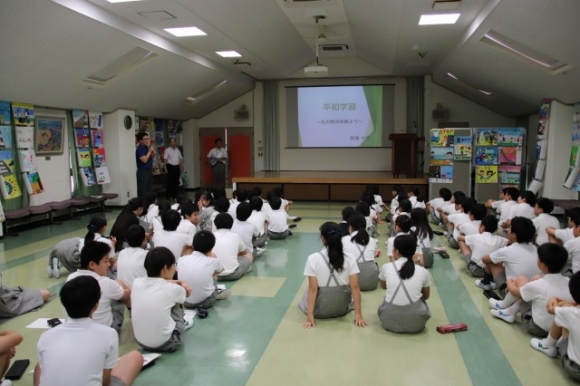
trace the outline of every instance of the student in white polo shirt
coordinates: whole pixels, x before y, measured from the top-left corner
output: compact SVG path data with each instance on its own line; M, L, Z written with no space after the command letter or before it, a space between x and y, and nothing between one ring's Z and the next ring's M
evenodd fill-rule
M242 239L238 234L231 231L233 224L233 219L228 213L220 213L215 220L215 224L217 229L214 234L216 239L215 245L212 251L217 257L225 269L218 275L218 279L224 281L238 280L249 270L255 258L247 251L247 247Z
M272 210L267 214L268 228L268 237L272 240L279 240L287 238L288 236L293 234L289 230L287 222L288 216L285 210L281 208L282 202L280 198L274 195L271 195L269 203Z
M69 318L65 323L47 331L42 334L37 344L38 363L34 371L34 385L51 386L74 386L78 385L89 386L130 386L141 370L143 363L143 356L137 351L132 351L118 359L118 337L114 329L94 322L91 318L99 307L101 294L101 287L96 279L90 276L82 275L66 282L60 292L60 298Z
M181 214L183 218L181 219L176 231L182 233L187 234L188 238L192 240L197 230L197 226L199 223L199 207L192 202L187 201L182 203L180 207Z
M253 245L257 248L264 248L267 240L266 213L262 212L263 201L259 196L254 196L250 201L252 212L250 216L247 221L251 223L256 227L258 231L258 235L254 241L253 240Z
M403 216L398 216L395 222L395 229L396 235L392 237L389 237L385 243L387 247L387 256L390 260L394 255L394 242L396 238L402 235L406 235L410 234L412 225L412 221L410 216ZM419 243L419 241L417 241L416 249L414 257L415 258L415 262L424 266L422 252L423 254L422 248Z
M484 269L485 265L482 261L483 256L489 255L494 252L502 248L507 246L508 242L506 238L494 234L498 227L498 219L492 215L487 215L482 220L480 225L478 234L473 234L466 236L461 234L458 238L460 249L469 271L473 277L483 278L484 274Z
M120 251L117 263L117 275L118 279L125 283L128 287L132 287L133 282L136 278L148 276L144 267L144 262L148 251L143 248L147 245L145 230L139 225L131 225L127 232L127 242L130 246Z
M214 305L216 300L226 299L231 294L231 290L218 290L215 283L218 274L224 271L224 269L220 261L212 251L215 245L216 238L210 231L201 231L195 234L193 241L193 253L182 256L178 261L177 267L178 273L178 278L186 283L192 288L192 292L186 299L184 304L186 308L196 308L200 307L206 309Z
M376 289L378 285L378 280L379 268L375 261L377 253L377 239L371 238L366 229L366 221L363 215L357 212L349 217L347 222L349 227L350 235L342 237L343 253L348 256L357 263L359 270L359 285L361 291L371 291Z
M167 247L173 254L177 260L182 254L184 247L188 246L192 247L192 239L186 233L177 232L177 228L181 220L179 213L177 211L170 209L162 216L163 229L154 233L152 240L154 247Z
M487 212L486 208L485 208L484 204L478 204L476 203L471 206L468 212L469 213L470 221L462 224L458 226L460 232L464 235L479 234L479 228L481 221L485 216Z
M554 203L550 198L538 198L534 207L534 214L537 216L532 220L536 228L536 245L540 246L541 245L549 242L549 238L548 234L546 230L551 227L552 228L559 228L559 220L555 217L549 214L554 210Z
M184 172L183 163L183 158L181 152L176 146L176 142L175 138L170 138L169 144L170 146L165 149L163 155L165 171L167 173L166 190L166 197L176 199L180 182L180 175Z
M546 229L547 235L548 233L549 242L556 243L563 245L568 241L574 238L573 229L575 225L572 219L576 217L580 217L580 207L576 207L565 210L565 214L567 221L568 227L560 230L560 226L556 227L549 227Z
M238 189L235 196L229 202L230 204L227 212L235 219L236 217L236 210L239 204L247 201L247 197L248 195L246 191L244 190Z
M458 239L460 235L459 226L470 221L471 221L469 213L472 206L477 203L471 198L463 196L455 197L455 207L456 213L454 213L444 217L446 220L448 236L447 237L448 245L454 249L459 249Z
M252 208L249 202L244 201L239 204L236 209L236 217L232 226L231 231L238 234L244 242L249 253L253 254L253 241L259 234L257 227L252 223L247 221L252 213Z
M426 210L430 215L432 222L438 224L441 222L441 218L440 213L438 209L450 203L452 196L452 192L447 188L441 188L439 191L439 196L429 201L426 206Z
M573 274L580 271L580 215L572 219L572 223L574 224L573 232L574 238L568 241L564 244L564 248L568 251L569 255L569 260L566 267L565 271L571 270Z
M510 209L508 219L502 222L502 228L509 228L511 219L515 217L523 217L531 219L535 218L534 209L536 198L535 194L530 191L523 191L520 195L517 201L517 204L512 206Z

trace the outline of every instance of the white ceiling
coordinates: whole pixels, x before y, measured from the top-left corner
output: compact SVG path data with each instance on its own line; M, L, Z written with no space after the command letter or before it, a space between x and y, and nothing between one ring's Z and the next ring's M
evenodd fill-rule
M329 66L331 77L400 76L420 76L432 73L434 81L504 115L511 116L535 112L542 97L553 97L565 103L580 102L580 25L577 20L580 10L580 0L463 0L457 11L462 15L454 26L417 26L420 14L433 13L431 0L335 0L294 3L284 0L150 0L113 4L103 0L2 0L0 27L2 46L0 61L0 99L19 100L49 107L80 108L109 111L122 107L135 109L139 115L184 119L201 117L253 88L254 80L298 78L303 77L302 67L315 63L315 38L317 31L313 15L326 15L322 22L328 44L348 44L349 51L336 53L321 52L320 62ZM478 41L490 28L534 49L573 66L565 75L553 75L497 51ZM88 89L81 81L138 45L159 55L103 89ZM164 27L196 26L206 32L208 36L179 38L164 32ZM184 99L224 79L229 82L193 106ZM236 50L242 54L240 61L252 63L250 67L241 67L214 53L222 50ZM493 92L495 96L490 98L447 77L446 72L451 72L468 84ZM169 19L155 20L144 17L145 12L167 11Z

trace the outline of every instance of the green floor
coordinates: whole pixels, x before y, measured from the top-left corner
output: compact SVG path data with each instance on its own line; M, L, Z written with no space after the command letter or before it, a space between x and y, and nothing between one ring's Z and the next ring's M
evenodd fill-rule
M532 350L529 346L529 338L519 323L512 325L491 318L485 298L473 284L456 252L450 250L451 260L443 260L437 256L431 272L434 283L428 303L433 315L424 332L413 336L391 334L381 329L375 312L385 293L381 290L363 293L363 314L369 325L365 330L354 327L352 313L343 318L317 322L316 329L304 330L302 324L305 317L296 306L307 286L302 273L307 256L321 248L318 231L321 223L329 220L338 221L343 204L299 203L293 206L292 213L303 218L289 239L282 241L270 241L265 254L256 260L252 272L238 282L228 285L234 292L229 299L218 302L207 319L196 319L195 327L184 334L184 346L178 352L161 356L155 366L143 372L136 381L136 385L273 385L383 385L388 383L398 385L562 385L571 384L558 366L558 362ZM21 285L27 288L48 288L56 294L65 279L47 279L45 269L47 257L52 246L61 239L85 233L87 216L78 221L66 221L63 225L46 226L25 231L18 237L4 237L0 243L0 267L5 285ZM64 311L56 297L39 311L10 320L0 321L0 328L18 330L26 339L18 349L17 358L31 358L31 371L36 361L35 345L43 330L25 329L25 325L40 317L65 317ZM440 335L434 330L438 324L466 322L470 329L463 333ZM121 354L138 347L133 339L128 315L121 336ZM379 264L385 264L386 224L379 227L382 255ZM14 385L32 385L32 377L27 374ZM107 219L114 219L116 213L107 213Z

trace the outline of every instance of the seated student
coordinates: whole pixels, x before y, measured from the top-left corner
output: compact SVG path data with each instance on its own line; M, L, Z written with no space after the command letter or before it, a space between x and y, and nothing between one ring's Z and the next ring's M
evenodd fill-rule
M259 196L254 196L250 201L252 212L250 216L247 221L255 226L258 231L258 235L253 242L253 246L262 250L266 244L267 240L266 214L260 210L263 208L263 201Z
M433 232L431 228L424 208L416 208L411 210L411 220L413 225L411 227L411 233L416 237L422 252L423 265L426 269L432 267L434 260L431 248L431 240L433 237Z
M343 250L344 254L352 259L357 263L359 270L359 285L361 291L368 291L375 290L378 285L378 275L379 271L378 266L375 260L377 253L377 244L376 240L370 237L366 230L366 221L363 215L359 213L355 213L349 217L348 222L350 235L342 238Z
M233 224L233 219L228 213L220 213L215 220L215 224L217 229L215 233L215 245L212 251L221 263L224 269L218 276L218 279L224 281L238 280L249 270L255 258L247 251L247 247L242 239L238 234L231 231Z
M412 219L408 216L399 216L395 222L395 229L396 235L392 237L389 237L385 244L386 244L387 248L387 256L390 260L394 255L394 241L397 237L410 234L412 225ZM420 265L424 265L422 253L422 249L417 241L415 256L414 254L414 261Z
M366 202L369 206L369 208L371 213L371 217L373 220L375 224L381 224L383 223L381 219L380 218L379 213L376 209L375 199L373 194L365 191L363 194L361 201Z
M355 207L355 211L361 214L365 217L366 223L366 229L369 234L373 237L378 237L378 232L377 234L375 219L371 218L371 213L369 205L365 202L360 201Z
M389 206L387 209L388 213L386 217L387 222L392 222L392 216L394 212L395 214L397 210L399 205L399 194L406 194L404 189L401 185L397 184L393 186L391 193L393 198L392 198Z
M420 195L420 191L419 187L415 186L413 186L408 192L409 200L412 204L412 208L426 208L426 203L425 205L424 199L422 195Z
M441 188L439 191L439 197L433 199L428 202L426 206L426 210L429 214L432 222L438 224L442 221L441 218L440 213L438 209L450 203L452 196L452 194L450 190L446 188Z
M215 245L216 238L210 231L200 231L194 236L193 243L193 252L179 258L177 263L178 278L187 284L192 290L186 299L184 305L187 308L196 308L200 307L206 309L214 305L216 300L226 299L231 294L231 290L218 290L215 284L218 274L224 271L223 266L212 251Z
M173 280L176 270L176 260L174 254L168 249L164 247L156 247L148 252L144 264L148 276L144 278L138 278L134 281L131 296L131 318L136 341L147 351L171 352L176 350L182 343L182 333L193 326L193 315L184 314L183 304L192 291L190 287L182 280Z
M509 228L511 219L515 217L524 217L530 219L535 218L534 209L536 198L534 193L530 191L524 191L519 196L517 204L512 206L509 213L508 219L502 222L502 228Z
M13 331L0 331L0 382L0 386L10 386L12 385L11 381L1 381L2 378L9 368L11 359L15 356L16 352L16 347L23 341L23 337L20 333Z
M239 204L247 201L247 197L248 195L246 191L241 189L240 188L237 192L236 198L231 200L230 203L229 207L228 212L235 220L236 217L236 210Z
M574 224L573 233L574 238L570 239L564 244L564 248L568 251L569 259L563 271L564 274L569 271L573 273L580 271L580 215L573 218L572 223Z
M454 249L459 249L458 239L461 233L458 228L463 224L471 221L469 213L472 206L476 204L475 200L464 196L455 198L455 207L456 213L443 216L446 221L448 235L447 236L447 241L449 246Z
M499 214L499 226L501 227L503 223L510 219L511 209L516 205L520 195L520 191L514 187L507 187L502 190L504 202L500 204L496 210Z
M140 223L139 217L143 211L144 204L141 198L136 197L129 200L127 205L123 209L116 219L110 231L110 237L116 239L115 252L118 252L126 246L125 242L126 240L126 232L131 225L139 225Z
M478 234L481 221L486 215L487 211L484 204L480 204L473 202L469 210L468 210L470 221L462 224L458 226L461 234L465 235Z
M495 211L499 212L499 208L502 204L506 202L505 197L505 193L508 188L509 190L509 187L504 187L500 192L500 198L499 200L489 199L485 202L485 205L487 209L492 209Z
M545 243L538 248L538 259L537 264L543 276L530 279L526 277L510 278L507 282L507 294L503 301L490 298L489 302L492 315L509 323L513 323L518 312L522 310L522 322L529 333L535 336L546 337L554 320L553 316L547 313L547 304L549 299L555 297L568 301L573 301L568 288L569 278L559 274L568 258L566 250L562 246L555 244Z
M411 213L412 208L410 200L407 199L403 199L399 201L399 205L396 213L393 213L392 218L392 222L390 223L389 230L389 236L394 236L396 233L394 227L394 222L395 224L397 218L401 215L410 216L410 211ZM399 195L399 198L403 198L403 195Z
M277 187L272 189L271 193L281 199L281 208L285 210L288 214L288 219L292 221L297 222L301 221L301 217L295 216L290 216L289 213L290 208L293 203L293 201L285 199L284 196L282 187ZM294 226L296 226L295 223Z
M397 333L420 333L425 327L426 323L431 316L430 310L425 301L429 298L431 281L430 276L426 269L414 263L413 258L416 249L417 241L414 235L400 235L394 241L394 250L392 262L385 264L381 269L379 276L381 288L386 289L385 298L378 309L378 316L384 329Z
M354 214L356 213L354 208L349 206L344 208L343 209L341 213L342 217L342 221L338 224L340 231L342 237L347 236L350 234L349 230L349 226L347 222L348 218ZM365 222L366 224L366 219Z
M46 290L26 290L19 286L14 288L6 287L2 282L2 275L0 272L0 318L10 318L41 308L51 295L50 291Z
M532 221L536 228L536 245L540 246L541 245L549 242L548 234L546 230L548 228L559 228L559 220L555 217L549 214L553 211L554 207L554 203L550 198L538 198L534 207L534 213L536 217Z
M280 198L274 195L271 195L269 202L272 210L267 214L268 228L268 237L272 240L281 240L286 238L292 234L288 227L287 222L288 216L285 210L281 208L282 202Z
M159 210L157 204L158 200L157 193L153 192L148 192L145 197L143 208L140 218L141 221L149 224L148 232L152 228L153 220L158 216Z
M244 242L249 253L253 254L253 241L259 234L257 227L253 224L247 221L251 215L252 211L251 204L245 201L239 204L236 209L236 218L232 227L231 231L238 234Z
M141 277L146 277L147 275L144 265L145 258L148 251L144 248L147 243L145 231L141 225L132 225L127 232L127 243L130 245L119 253L117 264L117 278L127 285L128 287L132 287L134 279Z
M202 230L211 230L211 223L210 219L213 212L215 211L214 206L214 200L211 194L206 191L201 194L198 202L199 210L199 224L200 224L199 228Z
M516 217L511 220L511 226L508 232L508 241L512 244L482 257L482 261L485 265L485 271L483 279L474 281L476 286L486 290L498 288L502 288L507 278L516 278L522 276L531 278L540 273L537 263L537 248L532 244L535 234L535 228L530 219L522 217Z
M182 255L183 249L187 246L192 247L192 239L187 234L178 232L176 231L181 219L179 213L176 211L171 209L162 216L163 229L154 233L152 240L154 247L167 247L173 254L177 260Z
M79 276L89 276L95 278L99 283L101 290L101 295L98 307L92 315L92 319L97 323L113 328L119 333L124 320L124 306L114 301L119 301L125 303L130 309L131 305L130 302L131 290L127 285L120 280L113 280L106 276L109 266L109 257L110 247L103 243L92 241L84 246L81 252L81 268L76 272L70 274L67 278L67 282Z
M376 184L367 184L365 190L365 192L372 195L373 197L373 210L374 208L378 215L379 214L383 213L383 211L388 208L387 207L379 193L379 186Z
M569 377L580 383L580 323L577 322L580 320L580 273L576 273L570 278L569 285L569 290L573 301L569 302L555 297L549 300L547 309L548 313L554 315L555 319L552 325L548 336L544 339L531 338L530 344L534 349L541 352L550 357L557 357L559 352L562 356L561 362L564 370Z
M197 230L196 226L199 224L199 207L192 202L183 202L180 208L181 210L181 214L183 217L180 222L176 230L177 232L187 234L188 238L192 240Z
M162 216L166 213L171 209L172 209L170 204L166 201L159 201L158 206L159 210L158 215L153 221L153 231L154 233L159 231L163 229Z
M442 222L445 223L447 222L447 217L452 214L459 212L456 208L456 201L459 199L464 199L466 196L464 192L460 191L455 191L452 195L451 200L447 205L443 205L443 206L437 209L440 213Z
M299 304L299 308L306 314L307 318L302 327L307 328L315 327L314 319L323 319L341 317L352 311L354 303L355 317L355 326L365 327L366 323L362 316L360 291L358 277L359 270L355 260L344 254L342 241L337 224L332 222L325 222L320 228L323 249L319 252L310 255L307 260L303 276L308 276L308 287Z
M498 219L492 215L487 215L482 220L479 227L479 234L462 235L458 236L458 242L461 253L467 265L467 269L473 277L483 278L485 265L482 261L483 256L488 255L508 245L508 239L494 234L498 227Z
M575 238L573 230L575 225L572 219L576 217L580 217L580 207L576 207L565 210L565 215L568 223L568 227L560 230L560 226L556 227L549 227L545 230L548 235L549 242L556 243L562 245L571 239Z
M232 205L237 205L240 201L237 200L239 190L236 189L232 191L232 198L228 200L229 204Z
M34 386L67 385L93 385L130 386L141 371L144 359L138 351L132 351L118 359L118 336L112 328L96 323L91 319L98 309L100 302L102 287L96 279L90 276L80 276L66 282L60 292L60 298L69 318L62 324L55 328L48 330L42 334L37 344L38 363L34 370Z
M225 197L222 197L217 200L216 199L215 209L212 213L210 217L211 226L211 231L214 232L216 231L215 223L214 222L217 215L221 213L225 213L229 214L230 201ZM236 216L232 217L233 218Z

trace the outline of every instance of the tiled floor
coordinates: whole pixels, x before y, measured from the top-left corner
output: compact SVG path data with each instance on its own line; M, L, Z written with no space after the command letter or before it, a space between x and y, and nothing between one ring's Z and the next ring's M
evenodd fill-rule
M559 369L558 362L532 350L529 346L529 338L520 324L510 325L490 317L485 298L473 284L456 252L450 250L451 260L443 260L437 256L431 272L434 283L428 303L433 315L424 332L413 336L392 334L381 329L375 312L384 295L382 290L363 293L363 314L369 325L365 330L354 327L352 314L335 320L317 321L316 329L304 330L302 324L305 318L297 305L306 288L303 270L307 256L321 248L318 227L325 221L339 219L343 205L322 203L296 203L291 212L303 218L288 240L269 242L266 253L257 259L252 271L238 282L227 284L234 292L229 299L218 302L207 319L197 319L194 328L184 334L184 347L175 353L161 356L155 366L143 372L136 381L136 385L355 385L420 385L565 385L571 383ZM83 236L88 216L78 221L69 221L60 226L48 226L22 232L18 238L5 237L0 243L0 267L5 285L20 285L30 288L48 288L56 294L65 278L47 279L45 268L50 249L59 240L76 235ZM9 320L0 321L0 328L18 330L26 339L18 349L17 358L31 358L30 371L36 362L35 345L42 331L23 328L38 317L65 317L57 297L40 310ZM132 336L131 322L127 314L121 337L121 354L137 347ZM466 322L470 329L463 333L439 335L434 326L451 322ZM386 225L380 225L382 256L378 264L385 264ZM32 385L32 376L26 375L14 385ZM106 216L112 221L115 212Z

